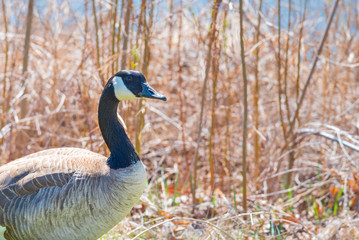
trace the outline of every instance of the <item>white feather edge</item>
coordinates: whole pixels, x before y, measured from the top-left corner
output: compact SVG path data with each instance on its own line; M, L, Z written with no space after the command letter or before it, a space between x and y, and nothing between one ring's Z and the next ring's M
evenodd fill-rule
M117 113L117 118L118 116L119 121L124 128L126 131L127 129L127 127L123 119L119 113Z

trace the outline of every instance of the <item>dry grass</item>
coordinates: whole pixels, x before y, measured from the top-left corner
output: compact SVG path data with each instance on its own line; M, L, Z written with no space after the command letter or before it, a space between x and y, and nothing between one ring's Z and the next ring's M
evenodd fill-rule
M105 155L109 154L97 126L97 106L103 83L122 65L140 70L147 69L147 78L153 87L167 96L169 102L143 101L141 109L144 114L143 128L135 128L140 102L123 102L119 111L127 126L127 131L134 144L136 136L141 136L141 157L147 167L148 186L141 200L128 217L102 239L241 239L247 237L251 239L359 239L358 213L359 209L359 152L347 147L349 143L359 146L359 34L359 6L357 0L341 0L337 10L321 55L293 126L293 134L284 139L283 132L290 130L290 117L294 113L326 24L333 1L307 1L307 6L301 1L291 1L291 24L287 25L288 1L281 1L281 34L278 40L278 7L276 1L263 1L259 36L257 26L259 1L244 1L244 43L248 83L247 193L248 213L242 213L242 178L243 86L240 53L238 2L221 4L218 14L211 65L216 68L205 76L209 47L212 3L183 1L147 1L144 14L140 22L141 2L135 0L127 15L128 0L117 1L35 1L27 74L22 74L22 64L26 27L27 5L19 0L2 0L0 31L0 89L5 89L0 97L1 113L1 164L5 163L24 155L47 148L67 146L86 148ZM197 146L198 127L201 109L201 95L204 77L208 77L203 109L203 123ZM198 148L197 185L193 185L194 156ZM28 102L26 117L21 117L21 104L25 98ZM317 131L331 135L331 140L320 135ZM283 82L278 88L278 72ZM196 199L192 200L193 186L196 191ZM258 86L254 84L258 67ZM253 93L255 86L258 91L258 100ZM292 181L286 186L289 171ZM278 48L281 52L279 73ZM282 121L278 110L281 103ZM210 169L209 156L214 167ZM211 79L217 75L217 82Z

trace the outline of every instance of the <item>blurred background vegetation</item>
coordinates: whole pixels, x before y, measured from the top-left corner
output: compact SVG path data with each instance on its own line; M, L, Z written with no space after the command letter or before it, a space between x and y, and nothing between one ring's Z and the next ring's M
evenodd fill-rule
M103 239L126 239L131 238L154 239L238 239L246 237L257 239L275 238L298 239L350 239L359 238L359 228L357 218L359 207L358 169L359 129L359 2L355 0L299 0L243 0L243 15L238 1L142 0L56 0L1 0L0 41L0 113L1 164L40 150L56 147L81 147L106 155L110 154L101 136L97 123L97 110L100 93L108 78L121 69L135 69L144 73L149 83L168 98L167 103L141 100L121 102L119 112L129 135L147 168L148 185L144 194L129 216ZM240 15L243 21L243 37L240 33ZM243 53L241 57L241 36L243 40ZM246 66L246 82L243 72Z

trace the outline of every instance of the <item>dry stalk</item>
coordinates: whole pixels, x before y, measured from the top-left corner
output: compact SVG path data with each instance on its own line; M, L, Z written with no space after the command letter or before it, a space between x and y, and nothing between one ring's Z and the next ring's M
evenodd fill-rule
M23 96L27 95L28 90L26 84L27 86L28 67L31 36L31 32L33 17L34 0L29 0L28 7L28 12L27 16L26 29L24 47L23 55L22 68L22 80ZM20 131L16 137L16 141L19 145L20 146L27 146L29 137L25 132L24 130L20 130ZM25 97L21 100L20 105L20 117L21 119L25 118L28 112L29 105L28 102L27 97Z
M79 86L79 92L81 92L81 103L83 108L83 112L85 119L83 123L83 134L84 138L88 133L89 137L89 143L91 151L95 150L94 149L93 144L93 132L87 130L91 130L89 116L90 108L89 104L87 104L89 100L88 91L88 85L86 81L86 77L84 73L84 60L86 57L87 42L89 29L88 22L88 1L85 1L84 5L85 13L84 35L84 42L82 52L82 59L80 67L81 75L81 80L82 86Z
M99 29L97 17L97 13L95 0L92 0L93 11L94 21L95 29L96 47L96 60L98 73L100 77L103 87L105 83L104 80L101 70L100 53L99 33Z
M218 31L216 30L214 45L212 61L212 90L211 113L211 124L210 129L209 144L208 149L209 147L209 155L210 185L212 189L212 191L214 190L215 174L215 162L214 153L213 138L215 138L216 116L216 109L217 87L218 78L219 66L219 61L221 52L220 43L218 39Z
M142 31L143 26L146 20L146 0L141 0L141 6L140 15L138 20L138 24L136 38L135 48L136 50L140 48L139 45L139 40L142 35L141 33ZM132 57L135 59L132 61L136 61L135 57ZM135 65L137 64L136 62Z
M102 76L103 86L105 83L109 76L108 75L108 71L106 75L105 72L110 67L104 68L104 66L103 66L105 61L101 60L102 59L104 59L104 56L107 52L107 45L106 43L105 45L106 37L105 35L108 30L106 29L112 29L107 27L105 23L103 15L104 9L107 10L107 9L103 7L103 5L102 1L99 1L98 6L98 25L99 33L101 33L101 38L99 39L100 45L100 57L101 66L99 70L101 72ZM110 15L109 19L111 19L111 9L108 9L108 11L105 15L106 20L108 15L109 17ZM106 30L104 32L104 26Z
M286 39L285 52L285 56L284 75L283 79L284 85L284 91L285 103L287 115L287 120L289 123L290 119L290 110L289 103L287 87L288 89L288 61L289 43L290 39L289 35L291 28L291 0L288 0L288 22Z
M132 0L126 0L126 12L124 21L125 27L124 35L123 40L122 52L121 67L122 70L127 68L127 62L128 46L130 31L130 23L132 8Z
M179 173L178 175L181 176L181 169L186 177L182 178L184 179L179 179L180 188L182 188L183 190L184 185L190 171L189 166L190 166L189 159L187 155L186 143L185 126L185 111L184 107L185 103L185 99L183 89L182 69L181 58L181 50L182 30L182 26L183 22L182 15L182 11L178 11L178 17L179 21L178 30L177 55L177 62L178 88L179 89L178 94L180 106L180 116L181 128L182 150L182 155L186 164L184 169L182 169L180 164L178 162L178 164L180 168ZM183 6L182 0L180 0L180 10L181 8L182 10ZM173 5L173 0L171 0L171 1Z
M299 99L297 103L297 106L295 111L291 118L289 129L289 133L294 127L295 119L296 119L298 115L304 99L306 92L311 80L313 74L315 70L316 65L323 48L330 27L337 8L339 1L340 0L336 0L332 7L330 16L327 23L326 28L323 34L319 45L317 50L313 61L309 72L306 79L303 89L301 92Z
M225 126L224 147L223 166L223 170L221 173L221 188L223 189L224 188L225 176L230 176L229 169L229 160L230 138L230 131L231 109L231 90L232 92L231 85L231 79L229 76L229 59L225 54L224 59L224 60L226 68L226 76L224 80L225 81L224 86L224 90L227 94L225 101L225 108L226 106L225 115ZM225 49L223 50L225 51L227 47L228 49L227 42L227 33L226 33L228 25L227 17L228 17L229 6L228 6L224 8L224 13L222 31L223 36L222 39L222 44L221 48Z
M255 64L254 73L255 81L253 94L254 102L254 125L256 130L260 129L259 128L259 79L258 75L259 55L259 48L256 48L255 55ZM254 136L254 166L255 164L254 177L256 182L255 187L256 185L256 190L259 190L259 185L258 181L259 173L260 149L259 140L259 134L255 133ZM261 14L262 8L262 0L260 0L258 9L257 22L257 29L255 39L255 43L258 44L260 39Z
M297 67L296 86L296 102L298 102L300 87L300 80L301 62L301 48L303 33L305 18L307 4L307 0L305 0L304 3L303 15L302 15L300 23L299 36L297 54ZM299 122L299 119L298 120Z
M321 41L315 55L315 57L312 64L304 85L303 89L299 98L296 109L293 115L292 115L290 123L288 132L290 133L293 131L294 127L295 121L297 118L305 96L306 92L307 89L310 83L311 78L315 70L315 68L323 47L330 27L337 8L339 1L340 0L336 0L332 7L330 16L327 23L326 28L321 39ZM291 184L292 172L288 172L287 179L286 183L288 187ZM288 169L292 169L294 165L294 158L289 161ZM292 137L295 134L291 134Z
M147 75L148 65L148 46L149 48L148 39L148 31L146 17L146 0L142 0L141 3L141 8L136 38L136 43L135 48L138 49L139 47L138 45L139 39L141 35L141 31L142 27L145 29L144 34L144 50L142 66L142 71L145 75L146 76ZM144 113L145 109L144 107L144 103L142 99L140 99L139 102L138 111L136 120L135 135L135 148L138 154L142 153L141 152L141 148L142 130L145 124ZM132 65L136 67L136 63ZM135 57L134 56L134 61L136 61Z
M121 29L123 14L124 4L124 0L121 0L121 8L119 20L118 25L118 31L116 37L116 44L118 52L120 52L121 33ZM119 62L119 57L116 57L115 65L116 69L115 67L115 72L118 72L119 70L119 65L118 60Z
M300 87L300 77L301 55L300 53L301 49L301 44L303 32L303 28L305 17L307 0L305 0L303 14L301 20L299 34L299 39L297 57L297 67L296 88L296 102L298 99ZM288 132L290 140L289 143L287 140L286 145L290 147L288 158L288 163L296 161L295 160L295 151L296 147L295 142L295 136L293 135L293 131ZM290 112L289 107L287 93L288 95L287 91L285 91L286 99L288 122L290 122L290 118L289 116ZM286 64L285 77L287 74L287 67L288 57L287 59L288 53L287 55L288 47L289 37L287 34L286 55ZM289 177L291 178L290 174L288 174L286 180L285 185L286 189L290 187L290 181ZM289 35L290 24L290 20L288 22L288 33ZM291 0L289 0L289 5L291 2ZM280 165L279 163L279 168L277 169L280 169ZM289 8L289 12L290 10L292 8ZM290 14L289 13L289 17L290 19ZM287 82L287 80L284 81Z
M7 97L6 93L7 89L7 72L9 47L8 37L7 36L8 32L8 28L6 12L5 0L2 0L2 12L4 24L5 42L5 55L4 72L3 87L3 91L2 98L3 96L2 110L1 123L1 127L2 129L5 125L5 119L7 108ZM3 137L1 140L1 146L3 143Z
M282 92L281 73L281 7L280 0L277 0L278 14L278 30L277 34L278 34L277 42L278 46L277 57L277 71L278 91L278 101L279 113L281 125L282 130L284 139L286 140L287 138L286 132L286 128L284 120L282 105Z
M144 7L143 17L144 37L144 52L143 52L142 73L146 76L148 73L148 69L150 61L150 31L153 23L154 11L154 5L153 0L150 1L151 5L151 6L149 14L149 20L147 24L146 15L146 7ZM136 134L136 150L140 155L141 149L141 144L142 132L143 128L145 125L145 100L141 99L139 101L139 110L137 115Z
M168 44L169 54L171 54L172 45L173 27L173 19L174 11L173 13L174 5L174 0L170 0L169 7L169 13L170 11L169 20L169 31ZM170 57L169 68L169 69L172 74L172 62ZM182 1L180 0L180 6L182 3ZM181 20L180 21L181 23Z
M209 72L211 64L212 52L212 47L215 37L215 32L217 17L220 5L222 1L220 0L215 0L212 9L212 13L211 26L208 34L210 42L209 42L207 55L206 60L205 76L203 82L201 98L201 106L200 117L198 127L198 131L196 141L195 154L194 152L193 180L192 178L192 173L190 177L191 179L192 198L193 204L193 211L196 204L196 199L197 177L197 173L198 153L201 136L203 120L204 106L205 101L206 97L206 91Z
M317 135L325 138L338 143L341 145L351 149L357 152L359 152L359 146L345 140L342 140L342 139L337 136L335 136L324 131L322 131L310 128L304 128L298 130L298 134L313 135ZM354 167L358 167L357 166L354 162L350 162L352 163Z
M243 88L243 125L242 148L242 165L243 187L243 211L247 213L247 163L246 159L247 155L247 127L248 113L247 90L247 77L246 70L245 55L244 42L243 37L244 39L243 26L243 0L240 0L239 15L240 13L240 36L241 58L242 66Z
M118 4L118 0L115 0L114 2L113 11L113 15L112 32L112 41L111 50L112 56L115 55L116 51L115 47L116 45L116 28L117 14ZM115 61L113 61L112 63L111 74L109 75L113 75L115 72Z
M23 56L22 73L23 77L22 84L25 87L24 92L24 96L27 92L27 89L25 85L26 81L25 81L28 69L29 55L30 46L31 34L32 22L33 16L34 0L29 0L27 20L25 37L24 48ZM22 119L26 116L28 109L28 105L27 100L25 97L21 102L21 111L20 115Z
M285 50L285 57L284 78L284 91L285 103L287 115L287 120L289 123L290 119L290 111L288 95L287 86L288 88L288 61L289 41L289 35L291 28L291 0L288 0L288 23L287 36ZM286 144L289 144L290 148L289 152L288 161L289 162L294 162L295 160L295 147L296 149L295 142L295 138L292 133L293 132L289 132L290 142L291 143L288 143L286 139ZM290 183L288 178L285 184L287 188L290 188Z

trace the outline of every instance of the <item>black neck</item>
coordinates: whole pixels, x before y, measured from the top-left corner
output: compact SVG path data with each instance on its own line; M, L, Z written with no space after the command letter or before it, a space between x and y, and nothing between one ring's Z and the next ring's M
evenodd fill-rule
M111 154L106 163L113 169L124 168L129 166L135 163L140 160L122 125L119 122L117 118L117 109L119 102L114 95L114 90L112 86L107 85L103 91L100 100L99 104L98 115L99 125L101 132L106 144L111 152Z

